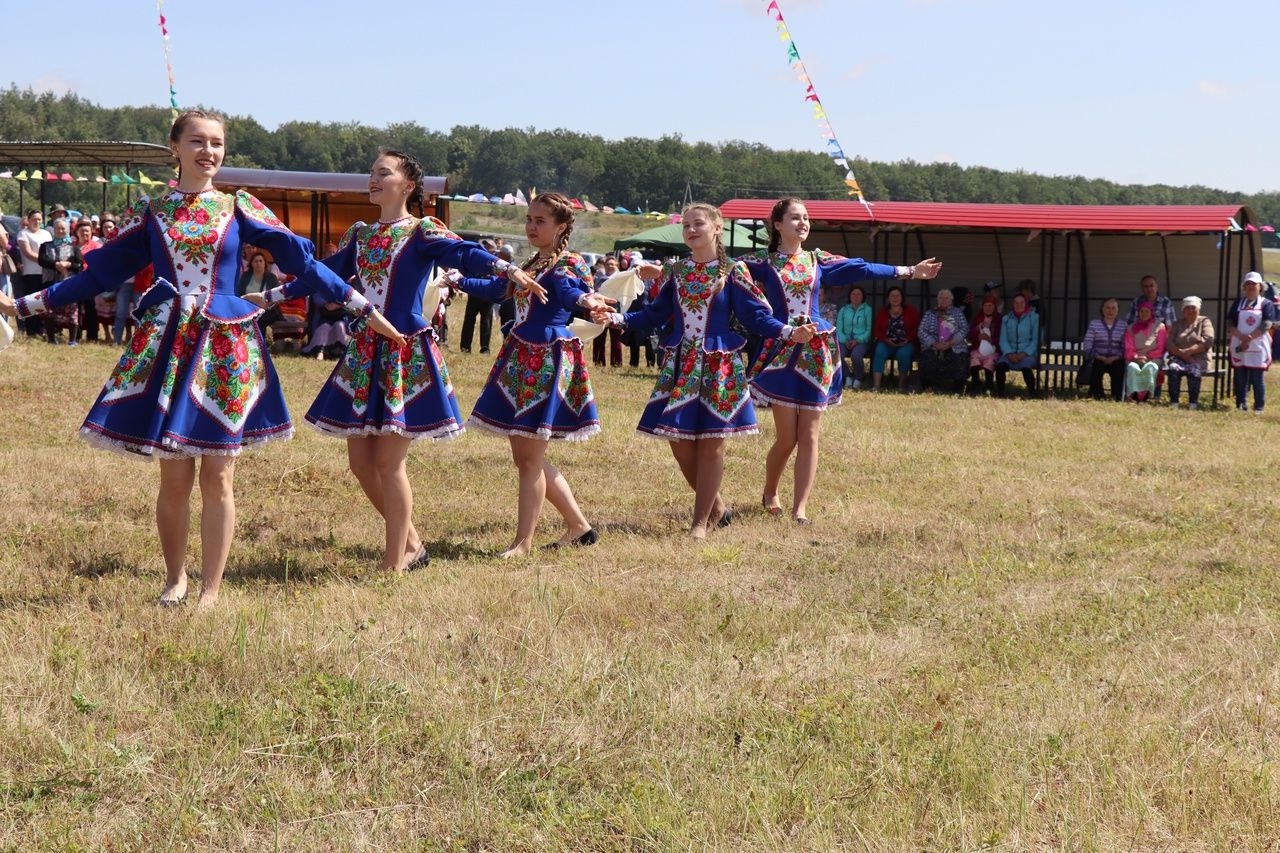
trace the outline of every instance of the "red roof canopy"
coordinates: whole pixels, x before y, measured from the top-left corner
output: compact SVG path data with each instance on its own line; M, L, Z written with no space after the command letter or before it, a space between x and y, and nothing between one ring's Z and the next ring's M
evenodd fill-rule
M1123 206L1113 205L1048 205L873 202L874 220L862 203L853 201L805 200L811 219L820 221L891 225L934 226L957 228L1118 232L1190 232L1219 233L1230 229L1233 217L1240 228L1254 223L1249 208L1236 205ZM766 219L777 199L734 199L721 204L722 214L729 219Z

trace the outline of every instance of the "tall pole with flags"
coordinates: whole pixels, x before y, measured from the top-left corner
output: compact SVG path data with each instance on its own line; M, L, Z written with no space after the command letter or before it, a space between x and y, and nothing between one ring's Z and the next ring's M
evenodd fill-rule
M849 195L854 197L865 206L870 216L874 219L871 203L867 201L855 176L850 163L838 140L810 75L802 59L779 6L777 0L770 0L765 12L774 19L779 37L787 46L788 62L805 89L805 100L813 104L813 114L822 135L826 142L826 153L836 165L844 170L844 181Z

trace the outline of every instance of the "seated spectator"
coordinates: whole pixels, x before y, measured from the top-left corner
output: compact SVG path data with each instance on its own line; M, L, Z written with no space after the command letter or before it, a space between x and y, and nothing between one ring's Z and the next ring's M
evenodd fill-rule
M948 288L938 291L936 307L925 312L918 329L918 337L920 348L920 369L923 387L937 386L952 391L961 391L967 373L968 361L967 322L961 309L953 304L953 293Z
M999 296L994 292L988 291L983 298L980 309L969 327L969 362L972 394L994 393L994 373L999 350L1001 316L998 311Z
M1182 376L1187 378L1189 408L1198 409L1198 399L1202 377L1208 369L1209 359L1215 339L1213 325L1208 317L1200 315L1202 300L1194 295L1182 299L1182 318L1177 321L1167 337L1166 346L1169 358L1166 368L1168 379L1170 402L1175 407L1179 405Z
M263 293L278 286L279 281L272 271L268 269L267 259L262 252L253 252L250 256L249 266L240 277L237 283L236 292L238 296L254 293Z
M873 319L871 307L865 302L865 289L855 284L850 291L848 303L841 307L837 315L836 328L842 358L849 359L849 369L845 374L847 387L856 389L861 388L865 377L865 359L871 346Z
M1038 365L1040 323L1037 312L1028 305L1026 295L1020 291L1012 297L1010 313L1002 317L1000 332L1000 355L997 360L996 375L996 390L999 397L1005 397L1007 372L1011 369L1020 370L1029 396L1037 394L1038 384L1035 369Z
M301 351L305 355L314 355L318 360L327 357L336 359L341 357L346 351L349 338L345 307L336 303L321 303L314 298L310 300L309 321L309 332L307 342Z
M886 362L890 359L896 360L898 367L898 383L900 389L905 390L913 361L915 356L920 315L915 307L904 303L904 295L901 286L892 285L886 293L886 303L876 316L873 333L877 342L872 361L873 386L876 391L880 389Z
M1144 300L1152 303L1154 319L1165 325L1167 331L1172 328L1177 318L1175 309L1171 300L1165 295L1159 292L1159 285L1157 279L1151 275L1145 275L1140 280L1140 295L1132 301L1126 317L1127 326L1132 326L1137 320L1138 305ZM1163 374L1157 374L1154 397L1159 400L1164 377Z
M1104 301L1100 307L1100 318L1091 321L1081 344L1084 357L1091 360L1090 377L1090 397L1098 401L1103 398L1102 381L1104 376L1109 377L1111 397L1116 401L1120 401L1123 395L1125 360L1124 342L1127 324L1118 318L1119 312L1118 301L1112 297Z
M1126 387L1130 401L1145 402L1155 389L1156 381L1164 357L1167 334L1167 327L1155 317L1155 304L1144 300L1138 305L1136 322L1126 329L1124 337L1126 368Z

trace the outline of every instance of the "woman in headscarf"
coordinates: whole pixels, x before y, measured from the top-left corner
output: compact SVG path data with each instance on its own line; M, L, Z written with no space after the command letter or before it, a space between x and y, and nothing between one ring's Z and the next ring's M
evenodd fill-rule
M1156 320L1154 303L1143 299L1137 306L1137 320L1125 331L1126 388L1129 399L1135 402L1145 402L1155 389L1156 380L1165 354L1167 331L1165 324Z

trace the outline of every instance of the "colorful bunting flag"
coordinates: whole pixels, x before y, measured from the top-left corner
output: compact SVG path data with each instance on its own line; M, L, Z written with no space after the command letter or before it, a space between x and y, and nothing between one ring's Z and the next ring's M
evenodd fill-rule
M169 32L167 28L167 21L163 11L163 0L156 0L156 8L159 19L159 26L162 36L170 99L171 117L176 120L178 113L178 106L175 79L170 53Z
M874 221L874 215L871 205L865 197L849 165L848 159L841 146L828 120L828 116L816 91L811 78L803 62L781 11L777 0L770 0L766 8L766 13L774 18L780 39L788 44L787 51L788 62L799 80L805 87L805 101L813 103L813 114L821 133L827 141L827 147L833 149L827 153L836 164L845 170L844 182L851 196L855 196L866 208Z

